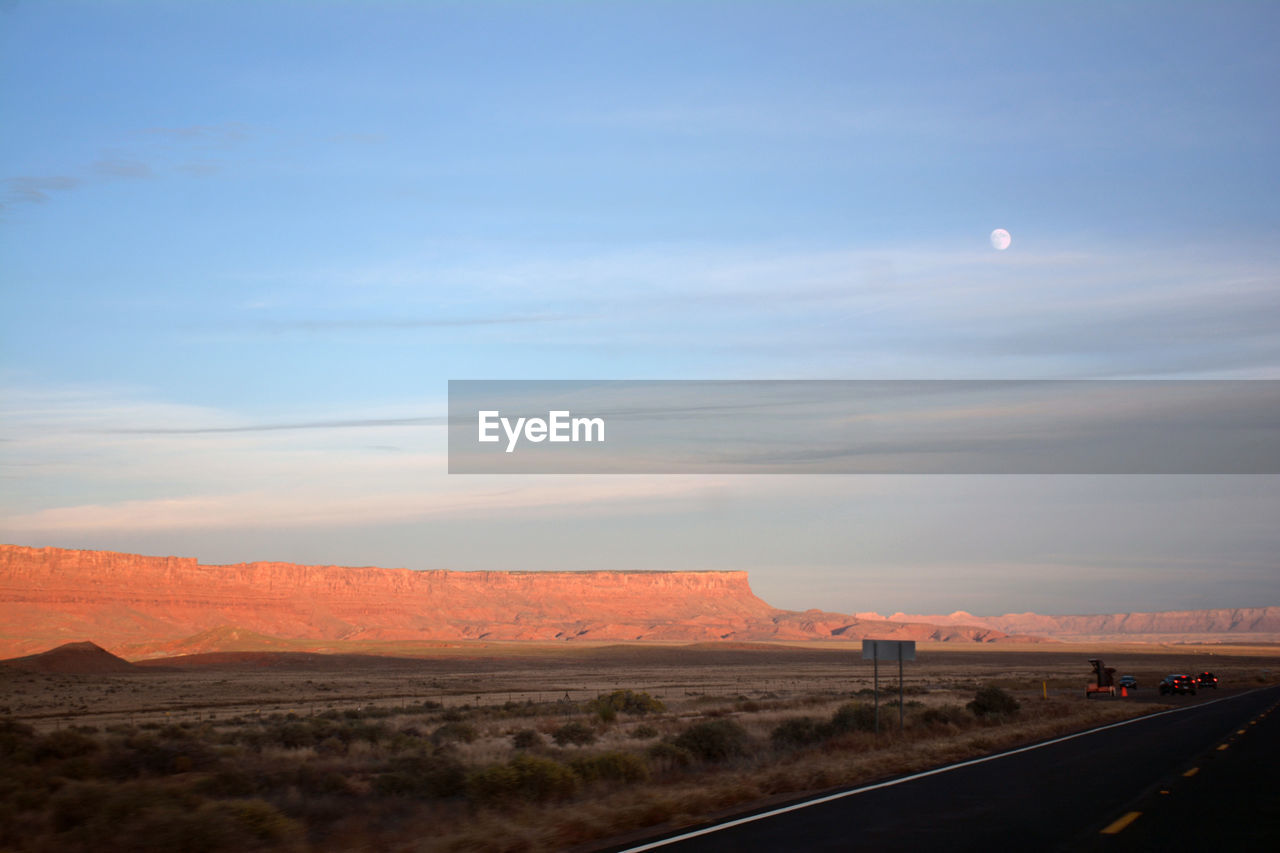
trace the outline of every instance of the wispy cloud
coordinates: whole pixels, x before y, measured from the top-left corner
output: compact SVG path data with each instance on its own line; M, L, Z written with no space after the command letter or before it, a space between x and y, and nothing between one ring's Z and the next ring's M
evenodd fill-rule
M623 251L524 250L478 245L366 266L266 271L241 277L255 315L227 320L239 329L262 334L303 333L318 336L359 331L505 327L504 346L552 347L603 356L678 351L736 363L736 371L722 378L1272 378L1280 376L1280 342L1267 322L1280 308L1271 260L1227 245L1155 250L1138 245L1110 247L1082 238L999 253L966 245L898 244L871 249L773 246L643 246Z
M1189 87L1181 93L1186 101L1162 110L1149 103L1151 87L1160 82L1150 68L1101 69L1082 63L1070 70L971 70L952 79L934 79L926 89L916 80L878 76L870 83L852 75L847 81L797 97L795 92L772 92L766 87L754 87L746 98L741 91L693 89L656 99L611 100L594 109L571 108L527 116L527 121L561 121L567 124L666 135L686 140L699 137L765 138L812 137L860 142L931 142L946 138L948 145L1038 145L1042 150L1113 149L1118 138L1143 144L1149 150L1197 148L1214 141L1234 144L1271 142L1275 127L1259 120L1244 124L1220 98L1205 95L1212 87ZM975 90L1000 95L975 101ZM1272 61L1257 71L1261 75L1274 70Z
M84 183L80 178L64 175L55 176L20 176L7 179L7 197L12 201L32 203L42 203L49 200L52 192L63 192L74 189Z
M112 146L97 159L69 170L65 175L20 175L4 179L4 198L10 203L40 204L51 200L55 194L83 188L104 180L153 178L168 170L194 176L209 176L221 170L222 165L204 160L193 161L188 159L192 154L229 148L251 137L248 126L236 123L167 128L153 128L143 132L141 141L136 135L124 145Z
M605 505L636 512L635 502L705 493L708 487L705 478L570 478L556 477L514 486L494 487L486 483L398 493L362 492L354 495L295 490L239 492L58 507L0 518L0 530L30 533L235 528L259 529L286 526L349 525L378 524L416 519L472 517L494 518L522 511L560 511L577 505L597 514Z
M374 427L439 426L447 423L447 416L439 416L329 420L321 420L305 422L246 424L231 426L194 426L182 427L142 426L99 430L104 434L137 435L185 435L268 432L307 430L350 429L362 429Z
M432 328L455 328L552 323L575 318L571 315L557 314L499 314L490 316L452 317L417 317L282 321L262 323L259 328L271 332L317 332L355 330L406 330Z
M532 478L450 477L446 471L444 415L397 415L391 406L369 416L315 418L263 423L214 408L156 403L119 389L89 387L34 390L10 387L3 394L6 440L0 473L7 483L0 492L0 529L10 533L190 529L382 523L434 516L451 517L577 506L594 513L604 504L620 505L707 490L708 480L695 478Z
M435 260L330 272L320 293L340 306L357 295L362 302L398 304L426 293L447 303L455 314L503 305L509 318L540 318L538 344L606 351L634 348L733 353L770 359L792 375L815 375L803 366L811 362L824 378L1079 378L1169 376L1216 378L1280 376L1280 343L1267 320L1280 310L1273 268L1266 258L1236 254L1230 246L1155 251L1141 247L1047 246L1004 253L900 244L876 249L690 248L657 246L618 253L506 256L464 265ZM314 280L308 277L307 298L316 299ZM832 364L855 367L857 372L833 371ZM547 319L574 319L558 327Z
M363 525L431 518L485 518L545 512L564 518L618 511L634 515L670 511L678 500L704 501L717 494L829 494L833 484L811 484L804 478L772 477L767 484L746 482L753 478L589 476L449 476L443 415L397 415L391 405L370 416L313 418L264 423L213 408L156 403L125 389L87 387L31 390L11 386L4 389L6 442L0 470L7 483L0 490L0 532L20 538L26 534L98 531L264 528L275 526ZM893 481L869 479L859 486L879 490L899 488Z

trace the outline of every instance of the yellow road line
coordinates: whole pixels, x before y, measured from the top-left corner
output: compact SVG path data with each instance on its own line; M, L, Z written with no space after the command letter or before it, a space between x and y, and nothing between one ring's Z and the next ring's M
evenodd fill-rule
M1219 751L1223 751L1229 748L1229 744L1224 743L1217 747L1218 752Z
M1243 734L1245 733L1245 729L1242 728L1242 729L1237 730L1236 734Z
M1141 812L1133 811L1124 815L1100 831L1100 834L1105 834L1112 835L1117 834L1128 826L1141 815Z
M1199 767L1194 767L1181 774L1185 777L1189 778L1195 775L1199 772Z

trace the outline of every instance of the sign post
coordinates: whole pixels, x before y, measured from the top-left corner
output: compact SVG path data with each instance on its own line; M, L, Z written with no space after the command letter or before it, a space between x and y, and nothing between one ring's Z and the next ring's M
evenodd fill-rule
M904 694L903 661L903 650L900 644L897 649L898 653L899 675L899 702L900 732L904 731L904 715L905 711Z
M873 652L872 658L873 660L873 675L874 730L877 735L879 731L878 689L878 655Z
M880 640L864 638L862 648L862 658L873 660L873 688L875 711L875 732L879 732L878 685L878 663L880 659L897 660L899 667L899 714L900 732L904 727L905 716L903 662L909 660L915 660L915 641Z

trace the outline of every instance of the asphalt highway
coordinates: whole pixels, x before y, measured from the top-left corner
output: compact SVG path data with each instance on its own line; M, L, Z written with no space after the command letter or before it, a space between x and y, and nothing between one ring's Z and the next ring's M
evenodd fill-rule
M1171 698L1176 702L1169 711L993 756L837 793L626 848L633 851L660 850L666 853L740 853L744 851L1105 850L1249 850L1280 849L1280 687Z

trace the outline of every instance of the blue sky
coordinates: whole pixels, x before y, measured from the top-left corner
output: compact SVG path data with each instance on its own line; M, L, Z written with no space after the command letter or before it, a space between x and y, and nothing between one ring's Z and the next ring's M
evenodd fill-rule
M744 568L772 604L854 611L1086 612L1277 603L1276 478L1126 478L448 477L441 419L448 378L1280 378L1279 201L1278 9L1269 3L66 3L0 4L0 465L0 538L12 543L186 554L210 562L268 559L431 568ZM986 237L997 226L1014 235L1008 251L994 252Z

